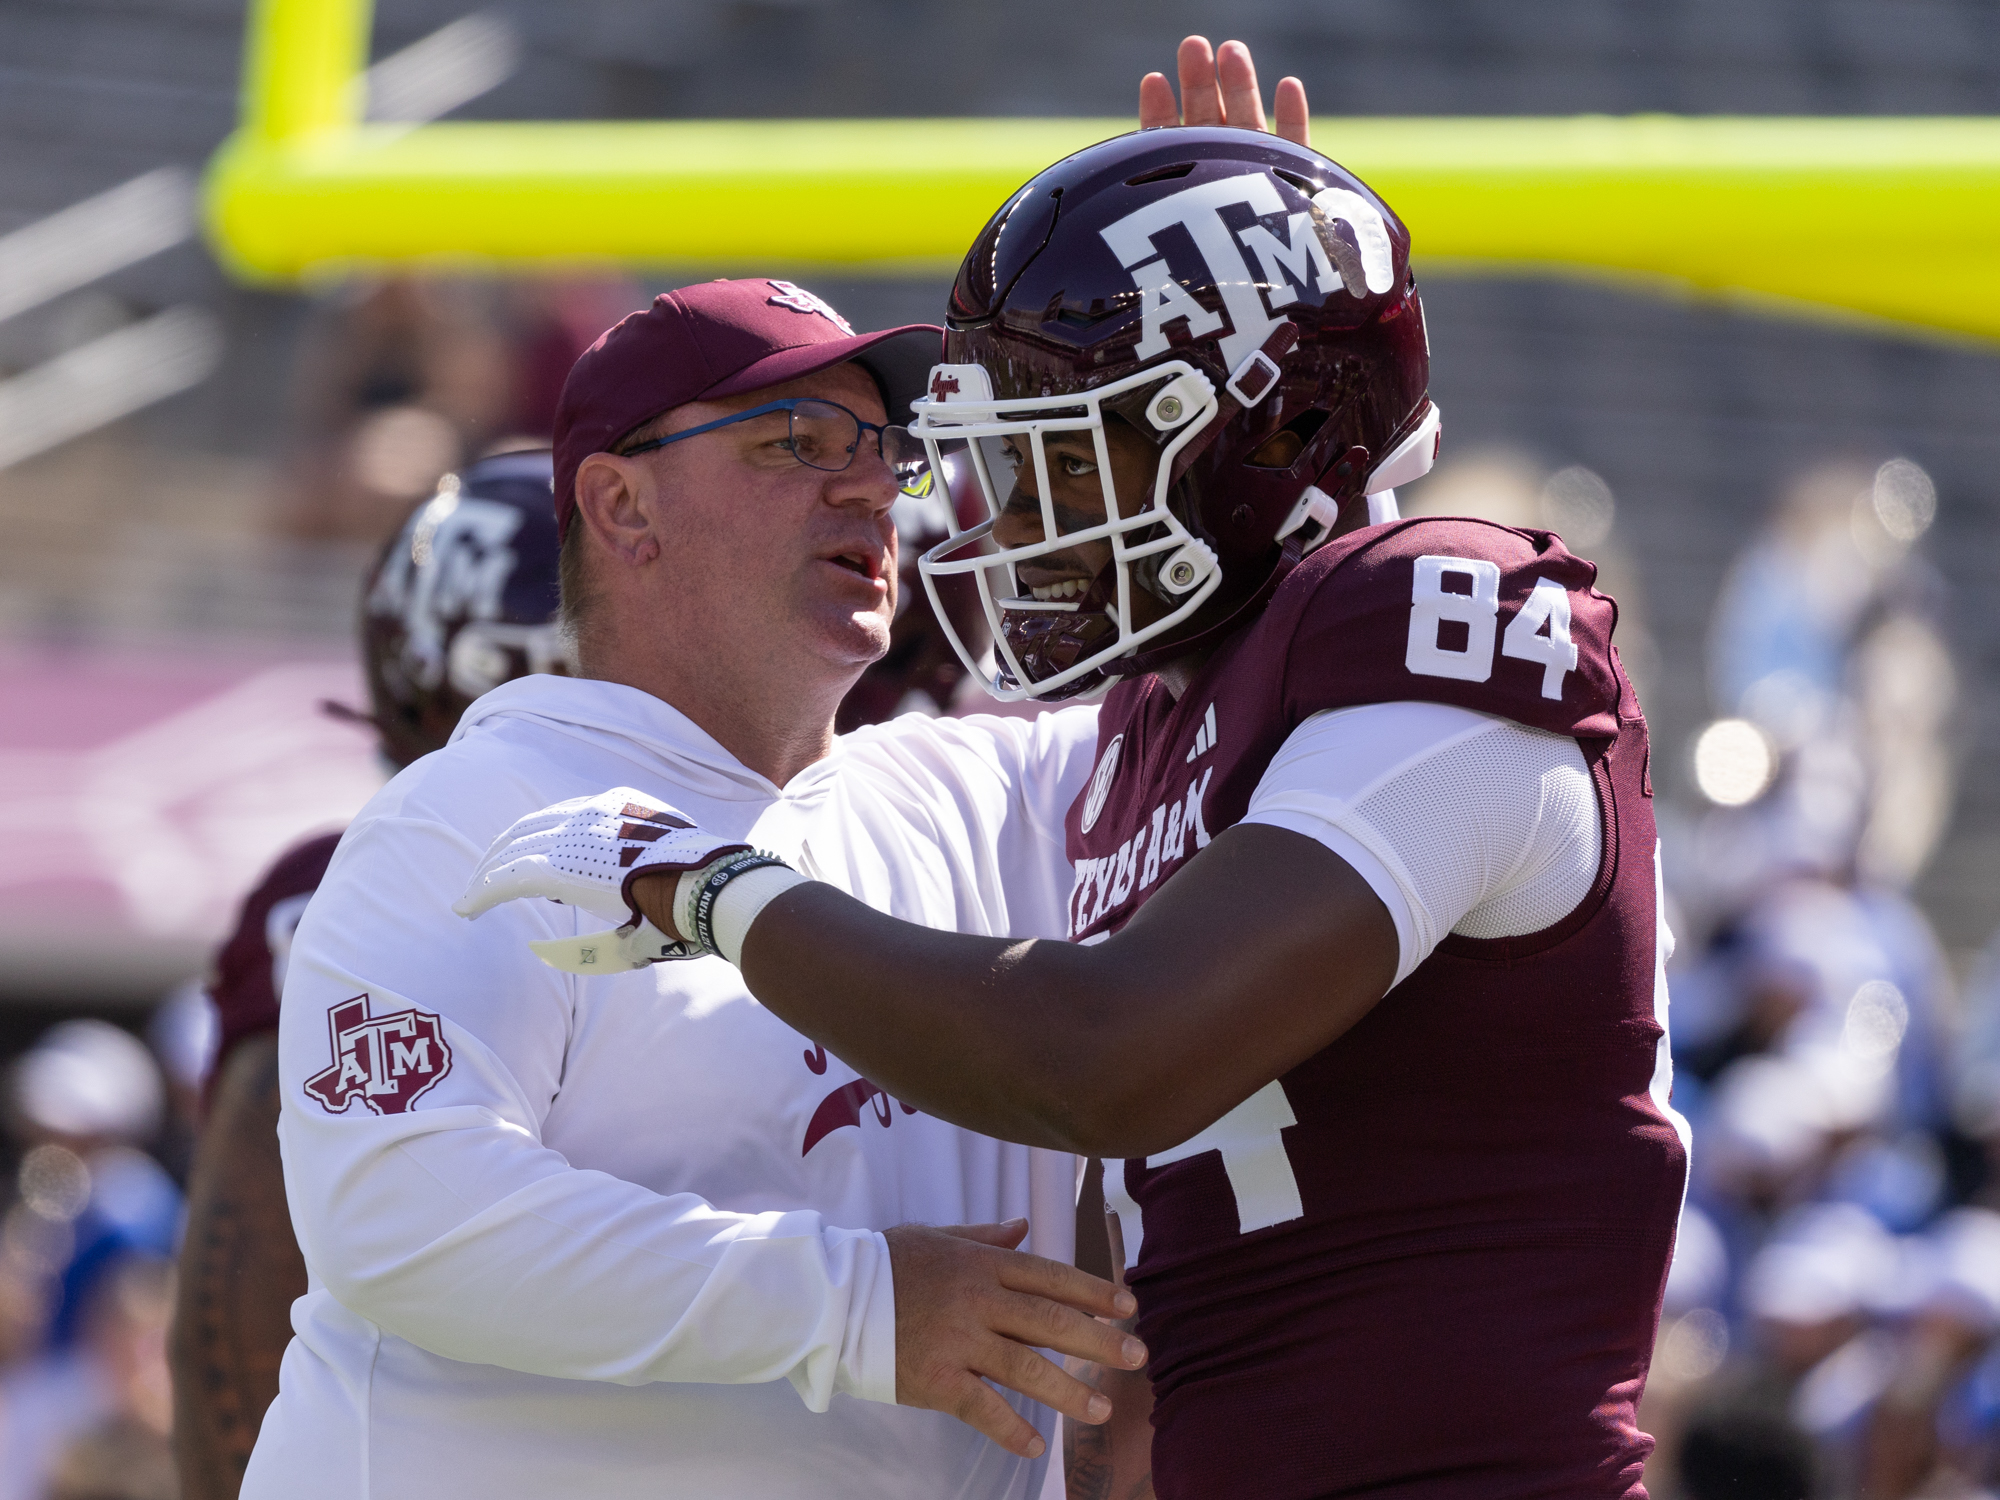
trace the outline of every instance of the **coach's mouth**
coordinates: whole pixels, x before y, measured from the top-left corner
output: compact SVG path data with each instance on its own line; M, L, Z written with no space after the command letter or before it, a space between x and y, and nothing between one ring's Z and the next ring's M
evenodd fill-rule
M887 554L881 550L856 547L825 556L822 560L879 586L885 582L887 570Z

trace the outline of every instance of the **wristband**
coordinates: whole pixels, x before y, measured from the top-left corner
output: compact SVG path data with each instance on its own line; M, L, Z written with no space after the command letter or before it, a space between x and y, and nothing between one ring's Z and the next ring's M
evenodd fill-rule
M676 928L697 952L717 954L733 964L739 962L742 940L752 922L770 900L805 879L773 855L753 850L731 853L702 868L684 873L676 885L674 911ZM746 877L754 877L729 900L722 900L725 891Z

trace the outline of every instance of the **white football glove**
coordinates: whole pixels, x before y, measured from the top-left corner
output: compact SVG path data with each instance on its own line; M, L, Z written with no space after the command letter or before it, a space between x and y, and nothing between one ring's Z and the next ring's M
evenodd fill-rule
M616 788L594 796L566 801L520 819L493 842L453 911L469 920L506 901L537 896L577 907L622 926L616 931L531 944L546 961L572 972L587 973L638 967L665 959L698 956L700 948L671 939L644 919L626 895L630 882L640 874L698 869L722 856L751 847L706 834L679 812L629 788Z

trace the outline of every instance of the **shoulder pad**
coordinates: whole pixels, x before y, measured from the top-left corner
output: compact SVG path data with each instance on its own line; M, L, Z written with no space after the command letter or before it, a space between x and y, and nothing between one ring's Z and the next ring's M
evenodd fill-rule
M1285 690L1289 713L1299 719L1325 708L1410 699L1446 702L1572 737L1615 735L1621 703L1629 692L1610 645L1618 611L1613 600L1595 589L1596 565L1572 555L1554 534L1466 518L1425 518L1363 529L1315 551L1283 582L1257 629L1277 631L1286 651Z

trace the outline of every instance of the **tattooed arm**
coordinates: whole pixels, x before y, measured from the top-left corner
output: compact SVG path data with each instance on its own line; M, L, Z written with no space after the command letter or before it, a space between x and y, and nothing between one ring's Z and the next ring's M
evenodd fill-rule
M175 1395L174 1440L184 1500L235 1500L266 1409L277 1394L279 1365L291 1335L289 1305L306 1291L307 1275L287 1210L276 1129L279 1113L276 1035L250 1037L234 1049L220 1078L194 1163L170 1354Z
M1154 1500L1150 1458L1152 1393L1145 1372L1120 1370L1073 1360L1068 1363L1071 1373L1109 1398L1114 1405L1110 1418L1098 1427L1069 1422L1064 1423L1065 1461L1068 1500ZM1134 1319L1125 1319L1114 1326L1130 1332Z
M1067 1500L1154 1500L1150 1461L1152 1393L1146 1371L1120 1369L1073 1359L1066 1362L1069 1372L1104 1395L1114 1404L1110 1418L1100 1426L1064 1423ZM1078 1206L1077 1258L1079 1266L1123 1286L1123 1245L1116 1217L1105 1210L1102 1194L1102 1166L1094 1160L1089 1166ZM1114 1325L1131 1333L1136 1316Z

